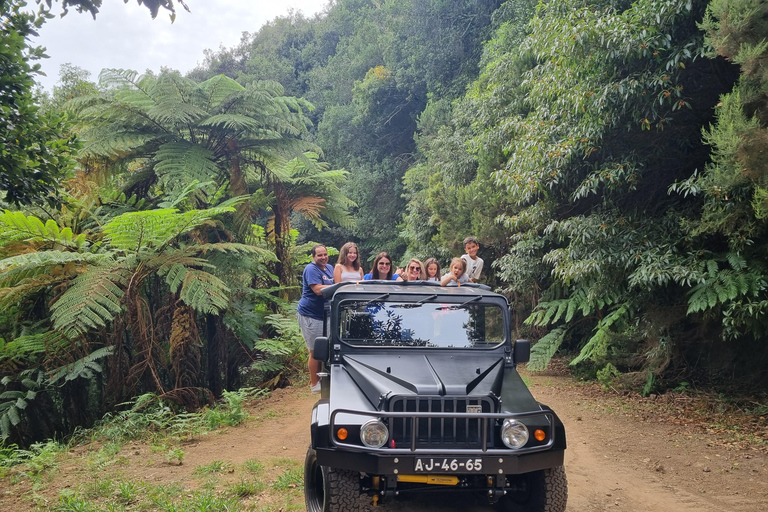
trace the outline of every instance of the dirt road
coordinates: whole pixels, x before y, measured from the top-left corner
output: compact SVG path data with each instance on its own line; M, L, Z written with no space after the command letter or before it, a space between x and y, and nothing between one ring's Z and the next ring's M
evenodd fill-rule
M627 512L763 512L768 510L768 456L765 449L759 450L718 437L723 431L722 425L707 429L684 413L660 418L661 404L636 398L630 401L595 391L594 387L578 385L569 377L551 375L529 375L533 396L554 409L566 426L568 447L566 452L565 465L569 486L568 512L622 511ZM184 443L184 465L168 465L152 446L139 442L129 442L104 471L94 469L99 446L82 446L73 449L55 473L47 476L45 485L26 478L0 480L0 510L29 511L41 510L40 504L55 504L62 489L80 489L89 479L140 482L153 486L180 485L191 490L203 484L194 470L219 460L229 468L239 468L249 460L265 461L265 465L302 467L309 438L310 413L317 398L305 387L276 390L266 399L250 407L252 419L236 427L219 430ZM477 512L495 510L484 502L458 498L448 492L438 492L426 499L394 502L378 507L381 512ZM286 510L285 500L277 500L274 493L265 493L247 499L242 510ZM302 509L303 499L298 486L289 498L289 509ZM242 479L238 471L220 474L222 481ZM768 423L762 418L755 428L768 430Z
M565 464L569 485L568 512L587 512L609 510L632 512L763 512L768 510L768 457L759 451L738 449L716 441L705 433L685 425L669 425L651 417L641 420L621 409L621 400L600 399L581 393L569 377L533 376L531 389L535 397L555 410L566 426L568 439ZM304 391L279 390L273 398L275 407L292 412L254 426L235 430L225 436L229 446L242 448L232 453L233 460L280 455L302 460L308 440L309 413L315 398ZM440 511L493 510L484 504L456 500L453 496L442 499L438 496L425 500L401 502L378 508L382 511ZM201 442L199 454L188 451L188 457L211 457L215 452L220 459L222 447L210 446L207 450ZM287 434L297 438L290 446L270 443L268 439L285 439Z

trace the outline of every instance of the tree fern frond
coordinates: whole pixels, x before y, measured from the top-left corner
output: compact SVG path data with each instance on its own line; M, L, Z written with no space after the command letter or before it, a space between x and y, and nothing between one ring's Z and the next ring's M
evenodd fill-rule
M200 83L198 87L207 94L209 108L214 109L219 107L225 99L229 98L234 94L243 92L245 88L234 80L223 74L220 74Z
M160 248L182 234L223 213L234 212L234 208L227 206L223 207L215 207L205 210L196 210L180 213L175 209L163 209L125 213L111 220L104 228L107 238L113 247L130 251L139 251L144 248Z
M153 144L159 144L168 139L168 134L162 133L141 133L121 131L114 131L106 132L99 130L87 129L83 131L82 136L84 143L81 154L87 157L116 157L134 153L137 149Z
M0 245L13 241L40 241L58 244L67 247L82 249L86 243L86 235L82 234L75 236L70 227L60 228L55 221L49 220L45 223L35 216L28 216L19 211L13 212L5 209L0 215Z
M216 314L227 307L229 290L223 281L210 273L200 270L185 267L181 265L173 265L166 275L166 281L173 293L178 293L181 300L198 312L210 314Z
M595 329L595 333L581 350L578 356L571 361L570 365L575 365L587 359L594 359L600 357L604 357L607 353L613 337L611 328L618 322L623 322L628 320L632 315L632 311L628 303L624 303L617 308L599 322Z
M71 276L65 273L61 273L57 275L48 274L41 270L41 273L33 277L22 279L17 282L10 284L7 282L0 281L0 310L6 309L18 303L27 297L41 290L69 279Z
M691 288L688 294L688 307L687 314L704 312L719 306L724 306L743 297L757 296L765 290L766 283L762 276L751 273L737 273L730 270L723 270L713 274L708 274L703 281Z
M50 344L54 344L64 338L61 334L55 331L49 331L42 333L20 336L8 342L4 342L0 338L0 366L8 367L10 365L27 364L29 360L41 355L45 354Z
M166 189L165 200L157 204L159 209L174 208L187 199L191 198L199 200L199 202L203 202L204 198L214 193L216 188L216 181L208 181L200 182L194 178L191 183L180 189L175 187L171 190Z
M211 244L205 244L197 245L193 248L200 253L205 254L209 251L214 251L226 253L245 254L254 254L267 261L276 261L273 251L251 245L236 243L213 243Z
M131 70L112 68L106 68L101 71L98 78L99 82L103 89L139 89L141 86L143 76L138 72Z
M213 127L233 131L248 131L252 137L261 138L275 138L281 136L278 132L271 130L265 129L261 122L247 115L234 113L226 113L213 115L200 121L199 126Z
M533 371L542 371L546 369L550 361L562 343L567 332L566 327L557 327L536 342L531 349L531 357L526 366L527 369Z
M54 328L61 331L69 337L74 338L91 330L98 327L103 327L115 317L122 309L122 300L124 293L121 287L126 285L129 273L126 269L119 267L99 267L90 269L73 280L72 284L66 292L59 297L51 307Z
M63 378L65 382L81 378L91 379L95 373L100 373L103 369L96 361L112 355L114 348L113 346L106 346L98 349L71 364L66 365L54 370L49 378L49 384L54 385Z
M99 265L114 261L113 257L108 254L78 253L53 250L21 254L0 260L0 284L6 283L23 278L36 275L40 269L46 269L54 266L65 265L72 262Z
M186 141L176 141L161 145L154 156L155 164L155 170L161 185L171 190L179 189L194 180L201 182L213 181L218 183L221 178L221 172L214 161L215 157L211 151L203 146Z

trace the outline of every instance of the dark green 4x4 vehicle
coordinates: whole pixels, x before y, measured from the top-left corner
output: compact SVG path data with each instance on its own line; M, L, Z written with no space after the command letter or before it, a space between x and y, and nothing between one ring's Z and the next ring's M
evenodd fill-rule
M529 341L511 339L510 311L506 298L480 285L441 288L437 283L365 281L358 283L340 283L322 290L331 303L328 337L317 338L313 355L324 363L321 398L312 411L311 444L305 462L305 495L308 512L352 512L409 493L456 491L481 493L505 511L564 512L567 499L567 484L563 463L566 440L564 426L552 410L536 401L516 370L516 364L528 361L530 349Z

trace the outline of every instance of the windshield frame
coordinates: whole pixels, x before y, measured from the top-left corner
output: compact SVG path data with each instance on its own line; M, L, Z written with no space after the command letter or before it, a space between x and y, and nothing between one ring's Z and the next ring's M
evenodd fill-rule
M474 294L440 293L438 288L437 293L426 292L422 294L379 293L375 292L347 294L335 298L333 305L333 321L331 327L335 339L347 346L357 349L390 349L461 350L494 350L510 341L510 329L507 302L503 296ZM495 318L494 341L488 342L486 338L473 340L471 335L455 338L439 340L431 337L425 340L418 338L400 338L396 343L395 338L350 338L343 333L343 314L352 303L357 308L363 307L369 310L371 305L386 304L391 306L384 311L400 310L405 311L418 311L422 314L428 311L436 315L438 311L467 310L469 315L463 318L470 320L477 317L478 313L473 314L472 310L496 311ZM464 344L453 344L457 340L466 342ZM467 329L468 322L461 327ZM363 344L355 341L366 340ZM412 328L405 331L415 332ZM455 323L457 319L450 319ZM410 328L415 324L408 324Z

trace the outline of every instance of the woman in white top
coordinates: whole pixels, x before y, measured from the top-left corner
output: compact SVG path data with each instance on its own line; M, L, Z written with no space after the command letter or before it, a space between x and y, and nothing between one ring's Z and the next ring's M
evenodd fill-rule
M345 281L358 281L363 279L364 272L360 265L358 249L355 243L349 242L341 247L339 254L338 261L334 269L334 282L337 283Z

